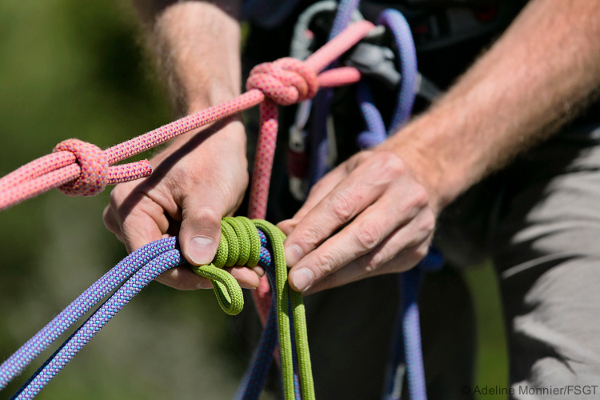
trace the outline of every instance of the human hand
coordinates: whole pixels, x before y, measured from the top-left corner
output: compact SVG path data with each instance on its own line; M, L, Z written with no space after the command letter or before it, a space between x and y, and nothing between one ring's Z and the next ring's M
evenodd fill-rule
M219 243L221 234L220 222L222 217L232 214L241 203L248 181L244 128L239 120L228 120L177 139L166 149L151 160L155 172L149 178L117 185L110 195L110 205L104 210L104 223L131 252L152 241L178 234L183 256L193 265L209 264L213 259ZM157 278L159 282L181 290L191 290L201 288L212 288L210 281L197 275L184 265L165 272ZM256 288L264 271L260 268L233 267L229 270L243 288Z
M288 235L285 242L286 258L290 270L289 281L292 288L308 294L375 275L405 271L416 265L427 253L435 225L435 204L431 204L427 190L416 178L410 167L391 151L375 150L360 152L333 170L313 187L306 202L292 219L281 222L278 226Z

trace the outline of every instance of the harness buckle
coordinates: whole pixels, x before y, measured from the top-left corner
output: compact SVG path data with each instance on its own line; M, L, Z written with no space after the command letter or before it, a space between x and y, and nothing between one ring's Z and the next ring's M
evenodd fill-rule
M350 52L346 58L344 64L355 68L368 77L373 78L392 88L396 88L400 83L401 79L401 75L396 69L394 52L390 48L366 42L359 42Z

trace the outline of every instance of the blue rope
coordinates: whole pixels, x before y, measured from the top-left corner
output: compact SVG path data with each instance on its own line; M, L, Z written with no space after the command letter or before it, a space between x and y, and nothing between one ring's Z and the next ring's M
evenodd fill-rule
M397 47L400 73L402 78L401 86L398 92L397 98L397 102L388 131L392 134L394 133L407 122L410 117L414 103L416 82L418 73L416 50L409 24L403 15L399 11L392 9L387 9L382 12L379 17L377 23L389 27Z
M322 89L315 97L313 101L313 121L310 133L311 161L309 168L309 180L308 184L310 188L328 172L327 158L329 146L327 135L327 120L333 96L333 89ZM352 15L358 7L360 0L341 0L336 13L328 39L330 41L345 29L350 23L352 19ZM336 62L329 67L335 66Z
M40 354L45 350L60 336L104 298L114 292L46 361L20 389L10 399L33 399L62 369L129 301L158 276L171 268L185 263L175 236L153 242L132 253L97 281L0 366L0 390L19 374ZM269 324L274 327L265 331L257 356L263 369L257 369L250 378L248 393L245 398L257 398L263 386L277 341L277 315L272 311L269 315ZM259 264L267 271L274 283L274 270L266 236L258 230L261 241Z
M276 296L272 296L271 303L266 323L262 332L258 347L253 357L252 361L241 382L234 397L234 400L258 400L265 384L272 361L273 355L276 348L278 335L277 326L276 301ZM275 287L275 272L272 263L270 263L264 267L271 288ZM267 238L261 231L261 247L267 247Z
M276 297L272 296L271 303L266 323L262 332L258 347L254 354L250 365L243 377L234 396L234 400L258 400L265 384L272 361L273 355L276 348L278 335L277 326L276 301ZM292 340L294 360L294 379L295 399L301 400L297 363L294 335L292 334ZM275 287L275 271L271 262L265 266L265 271L271 287ZM261 246L267 248L268 244L266 238L262 232L258 232L261 236ZM293 334L293 320L291 320L292 332Z
M384 400L400 400L404 371L406 370L409 396L411 400L427 400L420 331L419 314L417 299L419 290L425 271L440 268L443 263L443 256L433 248L424 260L416 267L399 275L401 297L399 314L392 347L392 353L389 365ZM363 81L357 85L357 95L359 106L367 129L358 135L357 143L361 149L373 147L383 142L389 134L395 134L410 118L415 98L415 88L418 71L417 66L416 51L409 24L401 13L395 10L390 9L382 12L376 23L387 26L391 32L398 51L399 67L402 79L390 125L387 129L380 113L375 105L369 86ZM341 8L350 4L358 7L358 2L341 2L339 13L345 15L351 14L349 10Z
M401 365L406 364L409 396L412 400L423 400L427 399L422 354L417 297L423 270L440 267L443 262L441 255L434 250L413 270L400 274L401 301L396 332L392 346L393 350L387 379L385 400L398 400L401 393L398 382L402 383L403 375L398 375ZM366 130L360 133L357 138L358 145L362 149L373 147L385 140L388 134L394 134L410 117L415 97L415 88L417 76L417 66L416 51L409 24L401 13L395 10L390 9L382 12L378 19L378 23L387 26L391 32L398 51L399 67L402 79L390 125L388 130L375 105L368 85L364 82L359 83L357 89L358 102L366 125ZM333 94L333 90L323 90L315 97L311 141L312 160L309 172L309 188L328 172L327 155L328 150L327 131L327 120ZM329 41L350 23L352 14L358 7L360 0L341 0L329 37Z
M370 90L368 84L364 81L360 81L357 86L357 96L360 109L366 126L366 130L360 133L357 137L357 143L360 149L365 149L373 147L383 142L387 137L385 124L380 113L376 107Z
M0 390L6 387L9 382L17 376L40 354L77 321L97 304L100 300L108 295L120 285L126 279L156 257L175 248L175 238L170 238L157 241L149 244L132 253L97 281L74 301L0 366Z

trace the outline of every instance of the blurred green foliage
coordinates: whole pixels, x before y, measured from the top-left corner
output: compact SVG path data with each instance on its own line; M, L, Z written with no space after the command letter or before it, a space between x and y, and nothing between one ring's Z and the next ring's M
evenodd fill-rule
M104 148L164 124L172 118L165 94L155 80L151 66L136 40L140 36L131 10L116 1L32 0L4 0L0 5L0 162L0 176L49 151L61 140L74 136ZM210 291L189 293L175 291L153 283L117 316L41 394L39 399L193 399L229 399L233 394L245 360L231 356L226 317L220 310ZM127 254L122 245L103 227L101 216L109 191L92 198L71 198L53 191L0 214L0 359L5 359L96 279ZM506 384L506 360L494 277L490 266L466 274L476 300L480 348L478 384L490 386ZM0 399L8 398L39 365L40 360L0 394Z
M0 155L0 174L4 175L22 164L51 151L57 142L74 136L104 148L164 124L173 118L166 97L153 77L151 66L136 40L140 36L131 10L116 1L32 0L6 0L0 3ZM40 399L193 399L231 399L242 370L241 363L227 357L226 317L220 310L211 291L189 293L174 291L157 284L152 285L121 312L40 395ZM71 198L53 191L0 214L0 359L5 359L104 272L126 255L124 248L103 226L101 216L109 191L92 198ZM38 366L39 362L0 394L1 399L8 398Z

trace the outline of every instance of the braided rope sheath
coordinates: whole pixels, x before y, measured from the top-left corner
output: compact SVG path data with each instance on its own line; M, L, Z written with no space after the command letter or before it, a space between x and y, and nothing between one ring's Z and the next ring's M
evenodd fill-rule
M96 146L74 139L58 144L53 153L33 161L0 179L0 211L56 187L70 195L95 195L107 185L140 178L151 174L151 166L147 160L121 165L113 164L165 142L183 133L229 116L261 103L261 128L255 173L252 180L250 214L252 218L264 218L278 126L277 119L277 104L291 104L314 96L319 87L330 87L357 82L360 77L359 71L346 67L328 71L320 76L316 75L366 35L373 25L365 20L351 26L312 55L304 63L291 59L285 59L257 68L246 93L225 103L186 117L103 151ZM73 303L78 310L68 308L0 367L0 389L21 372L24 367L97 302L116 287L106 275L96 283L98 287L90 293L91 288ZM278 288L277 301L290 299L294 315L295 339L298 355L302 392L307 399L314 398L310 362L305 334L304 310L301 297L283 284ZM243 304L241 290L233 278L217 267L224 260L218 259L216 265L201 267L196 271L213 280L218 301L225 311L232 314L238 312ZM75 347L63 354L66 343L34 377L33 393L40 390L55 373L79 350ZM114 301L112 296L97 312L105 316L117 311L143 286L137 285L134 290L124 294L118 290L119 296ZM262 279L257 306L262 322L266 321L270 300L266 279ZM282 353L282 359L286 358L286 394L289 399L294 390L293 357ZM78 341L85 342L98 330L87 331L79 329ZM282 279L281 270L286 272L282 243L279 258L284 268L277 268L278 281ZM267 224L262 227L272 240L280 240ZM145 279L161 271L149 266L144 275ZM240 258L229 255L224 265ZM278 304L278 313L287 313L286 308ZM135 263L134 270L143 266ZM136 280L144 278L135 273ZM120 275L116 282L123 282ZM266 255L262 249L259 256ZM278 320L285 325L280 315ZM229 226L235 231L234 225Z
M255 226L249 219L242 217L225 217L221 224L223 238L220 243L213 263L209 265L191 267L194 272L203 277L210 279L213 284L215 294L222 309L230 315L237 315L243 308L244 303L242 291L232 275L222 269L223 267L242 266L253 268L258 264L261 246L260 239Z
M278 113L277 106L273 101L267 100L260 105L260 128L257 149L252 178L248 216L253 219L266 219L267 202L278 129ZM368 33L373 26L370 22L362 21L352 25L343 34L339 35L309 57L303 62L308 71L301 71L308 77L306 86L296 87L296 92L271 89L269 90L276 93L276 99L285 103L302 100L317 91L310 86L315 85L309 71L319 72ZM267 277L262 277L258 288L252 295L262 324L265 326L271 302ZM326 88L326 84L339 85L343 82L335 77L343 77L348 79L348 83L357 81L360 75L355 69L353 74L347 67L340 71L340 76L330 72L321 78L317 76L317 84ZM260 83L256 81L250 81L248 90L255 86L264 88L270 86L271 82ZM263 67L256 70L264 80L269 76L263 73ZM335 52L324 49L339 49L334 57L329 56ZM294 96L293 100L284 97L287 96ZM291 66L286 70L290 71L295 67ZM291 82L291 74L287 80Z
M276 293L275 298L281 365L285 399L294 399L294 379L293 350L288 305L291 301L297 355L298 359L301 390L304 399L309 400L314 399L314 386L310 363L310 356L308 347L305 311L301 294L290 289L287 278L288 270L285 261L283 242L285 237L281 231L273 225L263 220L255 220L251 222L245 217L236 218L225 218L222 223L222 230L227 246L219 246L214 262L208 266L192 267L193 271L199 275L212 280L215 292L223 309L228 313L239 313L243 305L243 297L241 291L223 291L221 273L232 279L231 275L221 269L224 266L238 265L252 267L256 265L257 259L251 249L260 246L260 239L256 231L257 228L265 234L270 242L274 268Z
M33 399L62 369L106 324L126 304L143 288L163 272L182 263L183 259L179 250L172 250L162 254L144 266L129 279L63 344L21 388L11 399L24 400Z
M392 9L387 9L382 12L378 18L377 23L388 27L392 35L397 46L400 73L402 77L402 83L397 96L397 101L394 113L388 131L392 134L401 128L410 118L416 95L416 83L418 74L416 49L412 35L410 26L403 14L396 10Z
M303 63L292 59L285 59L263 66L263 70L256 70L264 76L255 79L258 83L242 95L218 105L185 117L147 133L102 151L96 146L72 138L58 145L53 153L34 160L0 179L0 211L54 188L62 187L64 192L71 195L92 195L103 190L106 185L138 179L149 175L152 171L150 163L146 160L120 165L113 164L157 146L181 134L235 114L262 103L267 105L261 109L265 122L262 143L268 156L277 128L277 112L275 104L291 104L303 98L313 96L318 87L337 86L356 82L360 73L344 68L337 74L330 72L321 78L316 75L366 35L373 25L364 20L349 27L333 41L322 47ZM256 195L262 202L264 189L263 178L256 187L262 192ZM261 207L257 204L257 214L261 214ZM304 88L310 89L307 93Z
M91 286L16 352L0 365L0 390L4 388L12 379L18 375L40 354L96 304L114 290L126 279L158 255L176 248L176 241L174 237L153 242L137 250L124 259Z
M357 70L346 67L329 71L321 76L316 75L360 40L374 27L365 20L351 26L308 58L304 63L289 58L256 69L254 80L250 85L247 92L231 100L178 120L140 136L102 151L95 146L74 140L56 148L53 153L33 161L0 179L0 211L56 187L61 187L69 194L91 195L99 192L107 185L147 176L151 171L151 166L147 161L117 166L113 164L163 143L181 134L255 106L261 103L261 127L251 188L250 217L256 219L265 219L267 200L278 127L276 103L289 104L314 96L319 87L331 87L357 82L361 76ZM271 302L267 278L261 278L258 290L252 294L261 322L265 325ZM234 299L225 296L221 286L217 283L219 303L233 313L239 306L239 293L233 293Z
M412 400L427 400L427 394L422 350L418 302L418 294L425 271L440 269L443 264L443 256L432 247L428 255L414 268L399 275L399 282L401 297L400 306L386 379L384 400L399 400L402 396L402 386L405 373L408 383L408 397ZM359 84L357 92L359 104L367 130L358 134L357 141L360 148L364 149L375 146L384 141L388 134L394 134L410 117L415 97L415 86L417 71L416 51L408 23L402 14L395 10L389 9L381 13L378 22L388 27L392 34L399 54L399 65L402 77L401 85L398 92L396 106L387 131L380 113L375 106L369 87L364 81Z
M121 287L100 306L92 315L38 370L12 398L17 399L33 399L50 381L91 339L126 304L144 287L162 273L184 262L175 237L153 242L130 255L93 285L10 358L0 366L1 388L3 387L103 297L124 281ZM223 236L213 264L203 267L194 267L195 272L212 279L219 304L228 313L240 312L243 305L241 289L233 277L220 267L237 265L240 260L245 260L245 266L261 265L266 269L275 271L275 283L278 288L277 304L277 318L281 348L282 369L286 388L286 399L294 398L294 380L290 325L285 291L291 292L296 348L299 364L303 398L308 400L315 399L306 331L305 317L301 295L290 290L287 281L287 270L283 250L284 234L273 225L265 221L251 221L243 217L225 219L222 223ZM272 356L276 341L272 337L262 353L263 358ZM255 392L260 393L265 379L255 384ZM262 373L266 378L266 369Z

